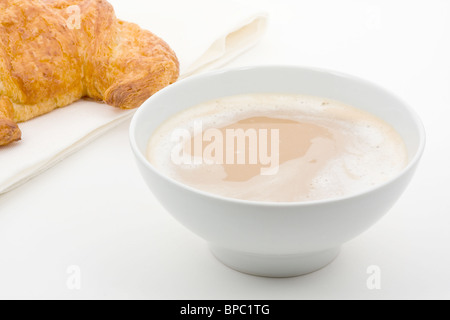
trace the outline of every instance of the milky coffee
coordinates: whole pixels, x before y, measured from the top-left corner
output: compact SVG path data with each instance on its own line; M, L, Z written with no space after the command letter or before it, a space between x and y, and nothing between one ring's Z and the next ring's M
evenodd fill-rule
M195 106L173 116L156 130L150 140L147 155L148 160L161 172L182 183L201 190L227 197L254 201L289 202L321 200L345 196L361 192L390 179L407 165L407 151L402 138L392 127L382 120L364 111L332 100L304 95L253 94L222 98Z

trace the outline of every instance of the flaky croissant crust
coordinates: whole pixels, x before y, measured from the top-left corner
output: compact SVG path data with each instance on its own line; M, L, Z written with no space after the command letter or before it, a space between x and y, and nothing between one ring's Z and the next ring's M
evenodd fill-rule
M132 23L125 22L117 19L112 6L105 0L0 0L0 146L20 139L20 131L16 122L23 122L61 107L66 106L83 97L89 97L119 108L128 109L138 107L154 93L177 80L179 75L179 62L174 52L162 39Z

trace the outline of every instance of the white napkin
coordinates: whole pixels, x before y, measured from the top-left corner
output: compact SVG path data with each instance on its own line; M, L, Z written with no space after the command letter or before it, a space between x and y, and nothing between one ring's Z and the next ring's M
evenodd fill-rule
M209 69L216 68L223 65L255 44L265 31L267 16L264 12L250 8L229 0L163 0L153 1L131 0L109 0L115 9L117 17L123 20L137 23L142 27L150 30L165 40L177 54L181 65L181 78ZM48 114L19 125L22 131L22 141L5 147L0 147L0 194L10 191L54 165L96 137L131 117L135 111L126 111L91 101L81 100L67 107L56 110Z

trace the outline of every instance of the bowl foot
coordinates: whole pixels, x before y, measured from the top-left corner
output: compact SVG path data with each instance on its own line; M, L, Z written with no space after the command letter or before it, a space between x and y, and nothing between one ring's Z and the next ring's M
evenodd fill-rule
M330 264L339 254L341 248L335 248L324 251L307 253L283 255L257 254L235 251L214 246L211 246L210 248L215 257L225 265L237 271L257 276L282 278L300 276L314 272Z

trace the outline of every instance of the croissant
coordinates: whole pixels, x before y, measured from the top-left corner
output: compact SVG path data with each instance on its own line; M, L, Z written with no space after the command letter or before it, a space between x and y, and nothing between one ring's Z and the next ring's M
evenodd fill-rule
M57 108L66 106L84 97L88 97L124 109L136 108L156 92L177 80L179 75L179 62L173 50L161 39L152 33L142 29L138 25L117 19L112 6L105 0L0 0L0 146L22 139L18 124L49 112Z

